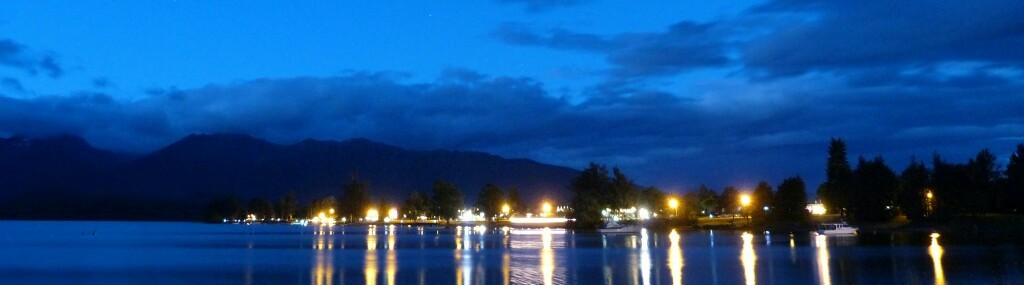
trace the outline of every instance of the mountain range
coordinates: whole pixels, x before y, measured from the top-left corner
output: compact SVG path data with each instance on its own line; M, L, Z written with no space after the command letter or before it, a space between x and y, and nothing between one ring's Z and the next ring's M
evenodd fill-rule
M451 182L462 190L466 204L472 204L484 184L493 183L504 189L516 187L525 203L536 203L542 200L567 201L567 185L580 171L523 159L508 159L486 153L442 150L426 151L409 150L364 139L337 141L307 140L288 145L277 144L242 134L193 134L149 154L128 154L94 148L81 137L66 135L47 138L0 137L0 219L53 219L152 220L198 220L204 205L217 198L233 196L244 202L253 198L275 199L293 190L301 202L307 203L313 199L341 194L342 185L353 178L369 181L374 202L382 198L393 204L399 204L414 190L429 191L436 179Z

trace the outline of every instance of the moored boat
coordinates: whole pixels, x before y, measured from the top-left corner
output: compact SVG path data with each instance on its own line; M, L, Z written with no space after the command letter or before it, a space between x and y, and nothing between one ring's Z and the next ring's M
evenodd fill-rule
M639 225L626 225L620 224L614 221L607 221L604 228L597 229L599 233L639 233L642 229Z
M837 223L822 223L818 225L816 232L822 235L852 235L857 234L859 229L848 224L844 222Z

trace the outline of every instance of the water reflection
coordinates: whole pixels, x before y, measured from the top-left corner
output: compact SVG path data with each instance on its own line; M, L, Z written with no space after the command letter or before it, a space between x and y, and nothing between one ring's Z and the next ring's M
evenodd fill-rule
M938 240L939 234L934 232L931 236L931 243L928 249L933 263L934 272L936 285L942 285L946 284L945 277L941 260L943 253L943 248L938 244Z
M369 228L367 235L367 249L364 258L364 264L365 284L371 285L376 284L378 271L378 261L376 249L377 247L377 243L376 226L372 225Z
M747 285L751 285L756 284L755 271L755 266L756 256L753 249L752 241L753 235L749 233L745 232L741 236L743 243L740 257L744 270L744 274Z
M650 252L648 242L648 233L646 229L641 229L641 237L640 244L641 242L640 257L640 267L643 284L651 284L651 269L652 269Z
M313 247L316 251L314 258L314 266L312 274L313 278L310 284L321 285L329 285L333 284L334 269L333 258L333 247L335 235L331 234L326 234L322 231L318 232L316 241Z
M395 284L395 279L397 271L397 261L395 249L395 241L396 237L395 232L395 227L397 227L393 225L388 228L387 248L386 259L386 269L385 269L387 280L387 284L391 285Z
M829 258L830 258L827 246L827 237L824 235L815 235L815 246L817 249L817 265L819 281L819 284L831 284L829 264Z
M545 285L553 284L554 264L554 254L551 247L552 237L551 228L545 228L542 234L542 245L540 263L541 270L544 282Z
M682 270L684 263L682 252L680 245L680 235L673 229L669 235L670 244L668 252L668 264L672 280L672 284L677 285L682 284Z

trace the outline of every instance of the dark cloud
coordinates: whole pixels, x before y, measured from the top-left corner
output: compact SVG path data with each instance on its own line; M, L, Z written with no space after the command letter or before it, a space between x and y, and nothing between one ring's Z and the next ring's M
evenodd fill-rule
M7 77L3 77L0 81L0 86L3 86L4 89L18 93L23 93L26 91L20 81L14 78Z
M36 136L60 133L80 134L102 147L148 151L192 133L243 132L286 144L307 138L336 139L362 137L410 148L479 150L577 167L593 161L621 166L643 182L668 187L706 182L720 185L762 179L773 181L798 173L818 182L828 138L838 136L848 139L852 155L884 154L895 165L911 156L926 157L936 150L943 153L968 154L989 146L997 153L1015 143L1006 139L1024 137L1024 117L1016 109L1024 105L1024 84L1013 82L968 89L953 85L932 85L926 89L880 86L858 89L836 89L837 83L819 79L792 78L752 84L738 78L707 87L700 96L690 99L659 91L638 91L610 96L593 96L575 104L547 93L541 84L529 78L491 76L468 70L452 69L433 83L413 83L387 73L361 73L338 77L306 77L283 79L262 79L178 90L174 88L154 90L140 100L122 101L100 92L24 99L0 97L0 133Z
M579 5L591 2L590 0L497 0L497 2L505 4L518 4L523 5L526 11L535 13L536 12L541 12L553 9Z
M1024 17L1020 17L1019 11L1024 11L1024 2L1011 0L983 1L774 1L752 10L755 15L778 16L793 19L794 14L800 15L787 26L782 26L745 44L743 51L743 60L748 68L761 72L768 76L793 76L813 72L843 72L853 69L893 66L901 68L926 68L949 62L989 62L1024 67Z
M42 72L53 78L60 77L63 73L63 69L56 62L52 55L41 54L31 51L25 46L9 39L0 39L0 65L21 70L33 75Z
M518 24L506 24L495 29L490 35L508 44L601 54L611 66L600 89L628 92L640 82L664 75L677 75L694 71L725 67L740 71L735 73L759 81L818 74L847 78L854 86L905 84L909 87L928 85L956 85L963 88L1004 83L1021 79L1024 68L1024 18L1019 15L1024 9L1024 2L1011 0L977 1L817 1L778 0L757 6L738 15L701 23L684 21L657 32L601 35L554 29L543 31Z
M591 52L605 55L607 62L614 67L611 72L612 78L628 78L672 74L697 68L720 67L730 63L729 52L725 37L719 36L727 28L714 24L706 24L690 22L680 22L659 33L632 33L607 36L574 32L562 29L552 29L545 32L537 32L521 24L506 24L491 32L492 36L509 44Z
M114 85L110 80L104 77L97 77L99 78L94 78L91 83L94 88L98 88L101 89L111 87Z

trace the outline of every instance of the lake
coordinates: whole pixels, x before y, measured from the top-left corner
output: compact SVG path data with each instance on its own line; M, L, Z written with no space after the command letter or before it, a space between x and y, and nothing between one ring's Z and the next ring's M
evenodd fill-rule
M0 221L0 284L971 284L1024 283L1024 252L1019 244L951 243L953 235L906 234L864 235L852 237L827 237L810 234L776 234L715 231L658 232L606 235L573 232L560 229L520 229L469 227L446 229L437 227L369 226L308 227L284 225L246 225L146 222L54 222Z

